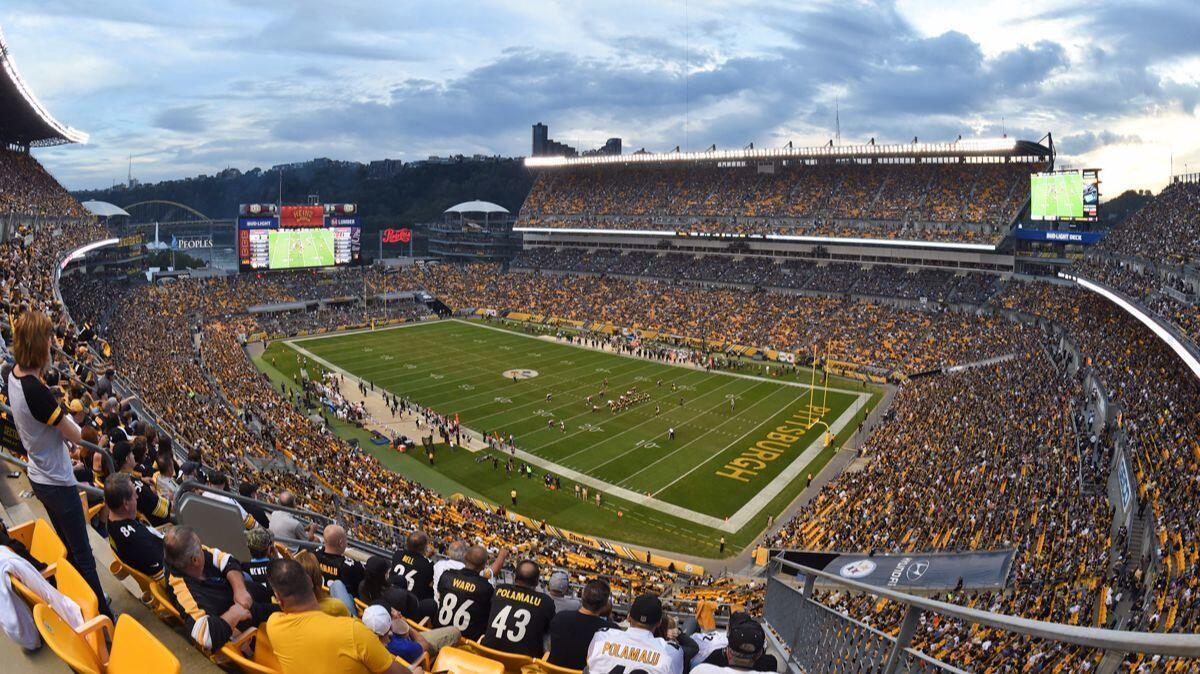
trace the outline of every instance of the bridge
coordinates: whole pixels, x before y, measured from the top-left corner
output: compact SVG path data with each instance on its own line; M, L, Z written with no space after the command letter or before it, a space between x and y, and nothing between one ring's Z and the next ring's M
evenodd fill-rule
M130 215L129 222L122 226L123 233L144 232L151 238L156 225L159 229L161 238L166 238L166 234L180 234L203 233L207 234L228 233L231 239L235 222L234 218L215 219L183 203L167 200L146 200L130 204L123 207Z

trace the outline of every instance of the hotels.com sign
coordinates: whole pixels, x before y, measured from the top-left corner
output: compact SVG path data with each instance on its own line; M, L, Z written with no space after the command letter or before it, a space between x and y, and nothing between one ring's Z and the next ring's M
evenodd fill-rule
M410 243L412 239L411 229L407 228L402 228L398 229L385 229L382 233L382 243L386 244L403 243Z

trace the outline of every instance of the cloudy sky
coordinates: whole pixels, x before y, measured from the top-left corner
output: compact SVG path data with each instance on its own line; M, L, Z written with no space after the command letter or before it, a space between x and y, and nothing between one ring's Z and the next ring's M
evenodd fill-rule
M628 150L782 145L825 143L833 134L835 106L840 110L842 142L932 140L1007 134L1035 141L1051 131L1060 148L1060 164L1101 167L1108 196L1130 187L1159 189L1174 171L1200 169L1200 2L1014 2L1010 0L924 0L805 2L606 0L503 2L341 0L4 0L0 18L13 58L27 83L59 119L91 134L90 144L38 151L39 158L70 188L100 187L124 180L131 154L135 178L151 180L329 156L362 161L456 153L527 154L532 122L548 123L553 138L587 148L619 135Z

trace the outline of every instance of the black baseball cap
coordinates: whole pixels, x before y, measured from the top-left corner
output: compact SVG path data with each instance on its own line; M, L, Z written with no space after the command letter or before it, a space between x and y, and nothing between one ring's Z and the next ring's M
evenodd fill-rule
M729 629L728 647L739 655L747 657L755 657L764 650L765 634L760 624L752 620L735 624Z
M651 594L645 594L636 598L631 607L629 614L630 619L645 625L656 625L661 621L663 613L662 604L658 596Z
M753 616L747 612L743 611L738 611L731 614L728 625L730 629L736 625L747 622L755 622Z

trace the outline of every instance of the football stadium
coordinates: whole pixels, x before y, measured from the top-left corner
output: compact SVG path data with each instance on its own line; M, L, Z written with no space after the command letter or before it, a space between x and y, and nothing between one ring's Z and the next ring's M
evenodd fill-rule
M933 141L841 143L758 147L624 151L619 137L581 153L534 124L528 157L474 160L474 170L517 176L514 204L494 204L466 160L361 163L326 159L295 165L138 185L119 187L71 191L46 168L90 141L37 100L0 35L0 310L0 438L0 611L5 672L433 672L483 674L713 674L729 672L1200 672L1200 174L1173 170L1162 189L1110 196L1102 188L1112 165L1072 163L1053 132ZM433 216L400 216L375 197L427 184Z

